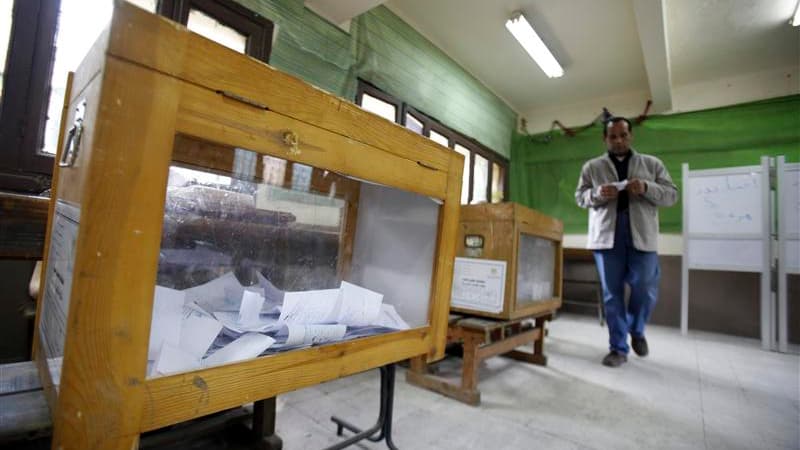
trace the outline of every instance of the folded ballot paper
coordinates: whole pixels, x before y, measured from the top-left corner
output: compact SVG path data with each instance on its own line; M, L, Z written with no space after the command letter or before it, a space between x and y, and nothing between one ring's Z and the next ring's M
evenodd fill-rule
M260 333L245 333L240 337L221 348L202 360L202 367L208 367L231 363L254 358L260 355L274 343L275 339Z
M337 324L313 324L309 325L297 324L286 324L276 336L278 343L273 348L291 348L322 344L341 340L347 331L348 326Z
M376 320L380 314L383 295L350 283L342 281L339 289L293 292L285 293L279 321L289 323L313 324L336 323L351 326L363 326L371 324Z
M244 292L249 291L256 292L263 296L265 301L262 305L262 313L277 313L277 306L282 302L284 293L273 285L268 279L259 273L257 275L259 283L254 286L242 286L233 272L229 272L204 284L193 287L185 290L187 300L195 302L205 310L211 312L221 311L234 312L239 312Z
M151 376L158 376L240 361L268 354L410 328L392 305L383 304L383 294L343 281L338 289L313 290L296 292L282 292L261 275L257 286L242 286L231 272L205 284L181 291L160 286L155 289L150 345L148 349L148 370Z

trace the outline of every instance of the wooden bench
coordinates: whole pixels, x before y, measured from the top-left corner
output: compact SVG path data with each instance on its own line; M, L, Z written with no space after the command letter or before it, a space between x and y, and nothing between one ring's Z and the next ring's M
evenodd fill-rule
M480 401L480 392L477 388L478 382L478 370L480 363L485 359L499 354L528 363L546 366L547 358L544 353L544 338L546 334L546 322L552 318L552 312L511 320L495 320L450 314L447 339L447 344L461 344L463 349L463 362L460 385L454 383L432 374L429 366L422 357L411 359L410 369L406 374L406 378L409 383L431 390L471 405L478 405ZM532 353L514 350L524 344L532 344Z
M31 439L49 434L51 425L50 413L39 379L37 369L32 361L0 365L0 443L21 439Z
M562 272L564 288L562 303L566 305L580 307L596 309L601 327L605 324L605 314L601 283L597 273L593 254L591 250L576 248L565 248L563 252L564 266ZM582 291L590 294L579 297L574 297L574 291Z
M160 449L183 448L193 444L197 448L210 448L208 444L202 441L202 436L212 435L226 429L235 430L239 436L252 435L252 443L250 448L262 450L281 450L283 441L275 434L275 419L276 397L256 402L252 408L240 407L141 435L140 449ZM35 364L30 361L0 365L0 448L7 444L21 445L25 442L49 437L52 430L51 415L39 379ZM249 427L242 424L247 423Z

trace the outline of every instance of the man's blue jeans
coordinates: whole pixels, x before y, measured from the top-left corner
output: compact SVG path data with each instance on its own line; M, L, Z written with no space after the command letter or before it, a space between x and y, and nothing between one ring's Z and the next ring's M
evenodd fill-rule
M609 349L626 355L629 350L626 336L630 333L635 338L644 337L645 325L657 300L660 276L660 271L657 253L639 251L633 247L628 213L626 211L618 213L613 249L595 250L594 255L603 291L606 320L609 330ZM630 296L627 309L625 303L625 282L630 286Z

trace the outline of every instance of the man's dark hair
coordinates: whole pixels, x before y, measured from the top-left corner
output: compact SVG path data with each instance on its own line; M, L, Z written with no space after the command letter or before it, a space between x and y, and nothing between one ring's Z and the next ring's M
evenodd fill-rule
M607 133L608 127L614 123L623 122L627 123L628 127L628 131L632 134L633 125L627 118L614 116L606 120L603 125L603 136L606 137Z

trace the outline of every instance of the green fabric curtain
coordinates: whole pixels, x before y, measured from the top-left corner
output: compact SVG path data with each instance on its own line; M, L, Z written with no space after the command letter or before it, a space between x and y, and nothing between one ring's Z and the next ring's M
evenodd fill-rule
M681 163L689 163L690 169L705 169L759 164L760 156L786 155L788 162L800 162L800 94L768 100L703 111L651 117L633 129L634 140L633 146L637 151L657 156L663 161L677 185L682 188ZM556 132L529 136L514 134L511 147L511 200L563 220L566 233L587 233L587 212L575 205L574 194L581 167L586 160L605 152L601 128L598 124L571 138ZM682 205L680 201L675 206L660 210L661 232L676 233L681 232Z

